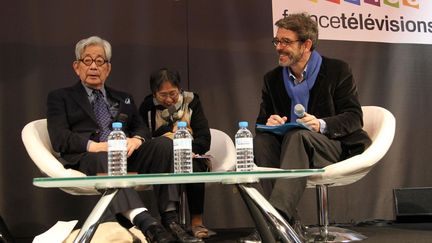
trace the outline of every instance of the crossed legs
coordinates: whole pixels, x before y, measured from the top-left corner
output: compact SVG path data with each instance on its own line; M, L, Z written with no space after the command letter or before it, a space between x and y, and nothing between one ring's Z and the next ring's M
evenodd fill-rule
M342 147L340 141L329 139L324 135L312 131L301 129L296 129L290 131L283 136L278 136L273 134L257 132L254 147L255 161L258 166L279 168L286 169L296 169L319 168L335 163L341 159ZM275 208L281 212L288 218L290 223L297 217L296 209L306 187L306 178L300 178L296 179L291 179L263 180L261 184L263 188L263 194Z

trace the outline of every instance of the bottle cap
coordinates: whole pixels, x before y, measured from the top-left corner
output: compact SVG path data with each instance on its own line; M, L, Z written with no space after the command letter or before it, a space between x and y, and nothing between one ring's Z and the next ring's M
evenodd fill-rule
M184 121L180 121L177 123L177 127L179 128L183 127L182 128L187 126L187 123Z
M248 126L248 122L246 121L240 121L239 123L239 127L242 128L247 128Z
M113 122L112 124L112 128L122 128L122 123L120 122Z

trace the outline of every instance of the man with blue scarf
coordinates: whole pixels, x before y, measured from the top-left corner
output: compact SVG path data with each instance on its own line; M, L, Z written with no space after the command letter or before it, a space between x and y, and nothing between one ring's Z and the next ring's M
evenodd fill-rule
M296 129L290 130L282 136L257 130L255 141L255 160L258 166L273 167L285 169L320 168L353 156L362 152L370 145L371 141L366 132L362 130L363 123L361 106L358 99L357 89L352 73L348 64L342 61L321 56L315 49L318 41L318 28L316 22L306 13L289 14L275 23L278 28L276 35L272 42L278 54L279 60L279 66L265 74L259 114L256 123L271 126L275 126L290 122L296 122L305 124L309 129ZM306 187L306 178L285 180L263 181L264 194L272 205L296 228L298 223L296 209ZM304 116L298 118L293 109L296 104L301 104L305 109Z

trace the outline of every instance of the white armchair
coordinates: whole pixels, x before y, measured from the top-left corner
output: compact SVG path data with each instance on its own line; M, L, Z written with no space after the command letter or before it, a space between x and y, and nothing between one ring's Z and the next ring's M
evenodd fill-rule
M211 159L211 171L229 171L235 169L236 155L235 146L232 140L225 132L215 129L210 129L211 135L211 143L210 150L206 153L213 156L213 159Z
M328 187L341 186L353 183L359 180L366 175L381 158L386 154L392 143L394 137L396 124L394 116L387 110L381 107L375 106L362 106L364 125L363 129L368 133L372 141L372 143L363 153L331 165L325 167L325 172L319 175L309 177L307 183L307 188L316 188L317 194L319 227L309 229L308 233L310 237L319 242L346 242L365 239L367 237L356 232L341 228L335 227L329 227L328 210Z
M51 144L47 129L47 119L40 119L28 123L23 129L21 134L24 145L28 154L33 161L42 173L52 178L63 177L81 177L86 175L79 171L71 169L65 169L59 160L59 154L54 151ZM94 188L80 187L76 187L72 188L59 188L62 190L73 195L96 195L100 194Z
M39 119L29 123L22 129L22 140L27 151L30 157L42 173L49 177L55 178L60 177L82 177L86 175L79 171L71 169L65 169L59 160L59 154L54 151L51 144L47 129L47 119ZM89 240L94 232L98 228L100 216L104 212L104 208L109 200L102 198L96 206L83 226L84 230L82 230L77 238L83 240L83 235L87 233L85 240ZM69 187L60 189L72 195L101 195L94 187ZM103 223L101 229L109 228L109 233L105 232L101 234L106 237L118 237L115 234L121 227L117 225L117 227L109 227L109 223ZM141 186L141 187L134 188L138 190L147 190L152 188L152 186ZM126 235L126 239L131 236L130 235Z

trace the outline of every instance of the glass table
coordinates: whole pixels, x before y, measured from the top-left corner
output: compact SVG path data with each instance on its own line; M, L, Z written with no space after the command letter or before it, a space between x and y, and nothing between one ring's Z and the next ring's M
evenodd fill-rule
M252 185L262 179L275 179L280 178L285 179L303 177L318 174L325 171L321 169L284 170L269 168L258 168L261 169L248 172L203 172L187 174L160 173L156 174L133 174L122 176L90 176L78 177L52 178L46 177L33 179L33 184L38 187L51 188L90 187L96 188L102 192L102 196L84 223L74 242L90 242L91 238L95 232L101 217L118 191L119 189L147 185L176 184L199 183L211 183L236 184L241 194L242 198L245 202L262 238L263 242L276 242L275 237L268 225L270 224L278 233L278 238L283 242L301 242L298 236L291 227L277 211Z

